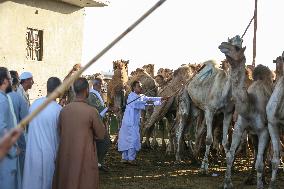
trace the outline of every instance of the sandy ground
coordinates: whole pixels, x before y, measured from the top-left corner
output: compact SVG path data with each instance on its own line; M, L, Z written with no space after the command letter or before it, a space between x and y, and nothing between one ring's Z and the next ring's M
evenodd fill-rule
M137 158L138 162L137 166L128 165L120 163L121 156L112 145L112 147L107 156L106 163L110 169L110 172L105 173L100 171L100 188L103 189L212 189L221 188L223 181L225 169L224 159L221 159L217 165L210 165L210 173L206 175L200 173L198 164L193 164L189 158L183 157L184 161L178 165L174 161L174 156L166 156L164 151L158 150L144 150L140 151ZM250 168L248 160L238 159L234 170L232 179L235 188L246 189L256 188L256 185L244 185L244 181L249 175ZM279 188L284 188L284 175L283 168L281 168L278 175L277 184ZM270 172L267 168L266 179L268 181L270 177ZM268 188L267 184L264 188Z

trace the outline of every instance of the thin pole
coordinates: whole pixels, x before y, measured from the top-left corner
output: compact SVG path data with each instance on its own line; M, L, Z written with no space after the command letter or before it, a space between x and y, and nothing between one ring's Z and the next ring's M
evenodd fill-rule
M253 55L252 66L255 67L256 51L256 41L257 35L256 37L257 29L257 6L258 0L255 0L255 4L254 17L254 30L253 45Z
M54 92L50 94L43 104L40 105L37 109L32 112L20 122L17 126L23 129L25 129L26 125L39 113L52 101L54 100L62 94L63 94L68 87L78 78L79 78L82 73L92 65L108 51L117 43L131 31L138 25L147 17L165 2L167 0L160 0L151 8L135 22L129 27L121 34L108 45L99 53L92 59L81 69L75 73L75 74L64 81Z

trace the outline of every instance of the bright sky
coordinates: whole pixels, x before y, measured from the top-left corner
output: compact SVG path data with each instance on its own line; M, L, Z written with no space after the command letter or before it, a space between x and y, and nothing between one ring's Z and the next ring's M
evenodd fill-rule
M254 0L168 0L129 34L93 65L86 73L91 74L99 72L112 70L112 61L120 59L130 60L129 67L131 71L146 64L155 64L155 71L162 67L176 69L182 64L189 63L202 62L211 59L219 61L224 59L224 55L218 50L218 45L223 41L238 34L241 36L253 15L254 5ZM97 8L87 8L86 12L83 57L83 65L98 53L159 0L111 0L109 7ZM283 14L284 0L259 0L258 7L257 59L255 64L264 64L273 69L275 68L272 62L276 57L282 54L284 47L282 36L284 35L283 18ZM244 45L247 46L246 55L248 64L251 64L252 56L253 24L244 38Z

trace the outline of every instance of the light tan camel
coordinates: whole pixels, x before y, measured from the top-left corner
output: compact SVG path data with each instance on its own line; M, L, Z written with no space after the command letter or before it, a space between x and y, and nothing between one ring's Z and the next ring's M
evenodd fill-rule
M223 122L223 135L222 144L226 153L228 150L228 130L231 124L232 117L233 111L233 103L231 99L231 83L230 76L229 72L219 68L217 64L213 61L207 61L197 75L194 76L190 82L186 85L182 95L180 101L178 108L176 126L175 125L176 130L175 131L177 144L176 151L176 160L181 161L180 154L182 144L182 140L184 129L187 123L189 118L192 118L194 114L198 115L196 110L199 109L203 111L205 116L206 130L207 132L205 144L206 144L206 149L204 157L202 163L201 168L204 172L208 173L208 158L211 144L213 143L212 125L213 121L213 117L219 113L224 113Z
M276 62L275 62L277 66L276 71L276 83L275 87L266 107L266 111L268 123L268 128L273 148L273 157L271 162L272 164L272 176L270 184L270 188L272 189L276 188L276 180L277 172L280 162L280 155L282 144L281 146L280 133L280 126L282 126L283 128L284 122L284 78L283 74L284 56L284 51L282 55L283 56L277 57Z
M233 186L231 179L231 172L236 150L241 140L244 131L247 130L258 137L257 157L255 165L257 173L257 188L263 188L263 184L264 154L269 138L266 115L266 106L272 92L272 72L266 67L262 65L259 65L254 69L253 74L254 81L248 89L246 89L245 82L246 81L245 66L246 59L244 53L245 49L241 45L242 41L238 35L227 42L224 42L218 47L225 55L231 67L232 95L235 102L235 106L238 116L236 124L234 128L230 150L226 154L227 166L224 184L224 188L232 188Z

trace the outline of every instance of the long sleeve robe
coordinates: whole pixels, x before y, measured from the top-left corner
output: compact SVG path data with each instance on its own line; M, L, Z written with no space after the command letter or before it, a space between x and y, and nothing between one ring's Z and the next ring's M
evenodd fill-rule
M96 108L98 111L101 117L104 118L106 113L108 109L105 105L105 104L102 98L100 93L97 91L93 89L91 89L89 95L88 100L88 104Z
M14 114L16 118L17 123L18 123L24 118L28 115L29 109L29 107L25 100L24 100L22 96L21 96L16 92L15 91L8 93L8 95L11 98L13 106L14 112ZM25 133L23 133L18 140L17 143L21 151L20 155L19 156L19 162L21 178L23 175L24 163L26 150L26 146Z
M22 85L19 85L18 89L17 87L17 93L21 96L22 96L25 101L28 105L29 106L30 106L29 95L24 89Z
M5 158L1 160L0 165L0 189L20 189L20 183L18 179L18 168L19 168L17 163L18 161L17 149L17 145L14 145L9 151ZM0 137L2 137L5 133L6 132L11 129L14 128L14 120L7 96L3 91L0 91Z
M57 160L56 161L56 168L53 181L53 189L98 189L99 185L98 165L96 147L93 139L103 139L106 132L105 126L104 126L96 109L88 105L86 101L75 99L74 101L64 107L60 114L59 123L59 129L60 141Z
M140 124L141 110L144 110L146 106L148 101L153 101L155 106L156 105L160 105L161 103L161 97L154 97L140 96L133 92L131 92L128 97L127 102L128 106L127 104L122 121L122 125L119 132L118 145L118 151L125 151L131 149L129 148L133 148L137 151L141 150L140 135Z
M52 185L52 181L55 167L55 163L58 145L59 141L58 130L58 121L60 112L62 107L54 101L53 101L30 122L29 127L28 137L26 151L25 166L23 178L23 189L51 189ZM30 112L34 111L38 107L46 100L46 96L42 98L38 99L32 104L30 108Z

